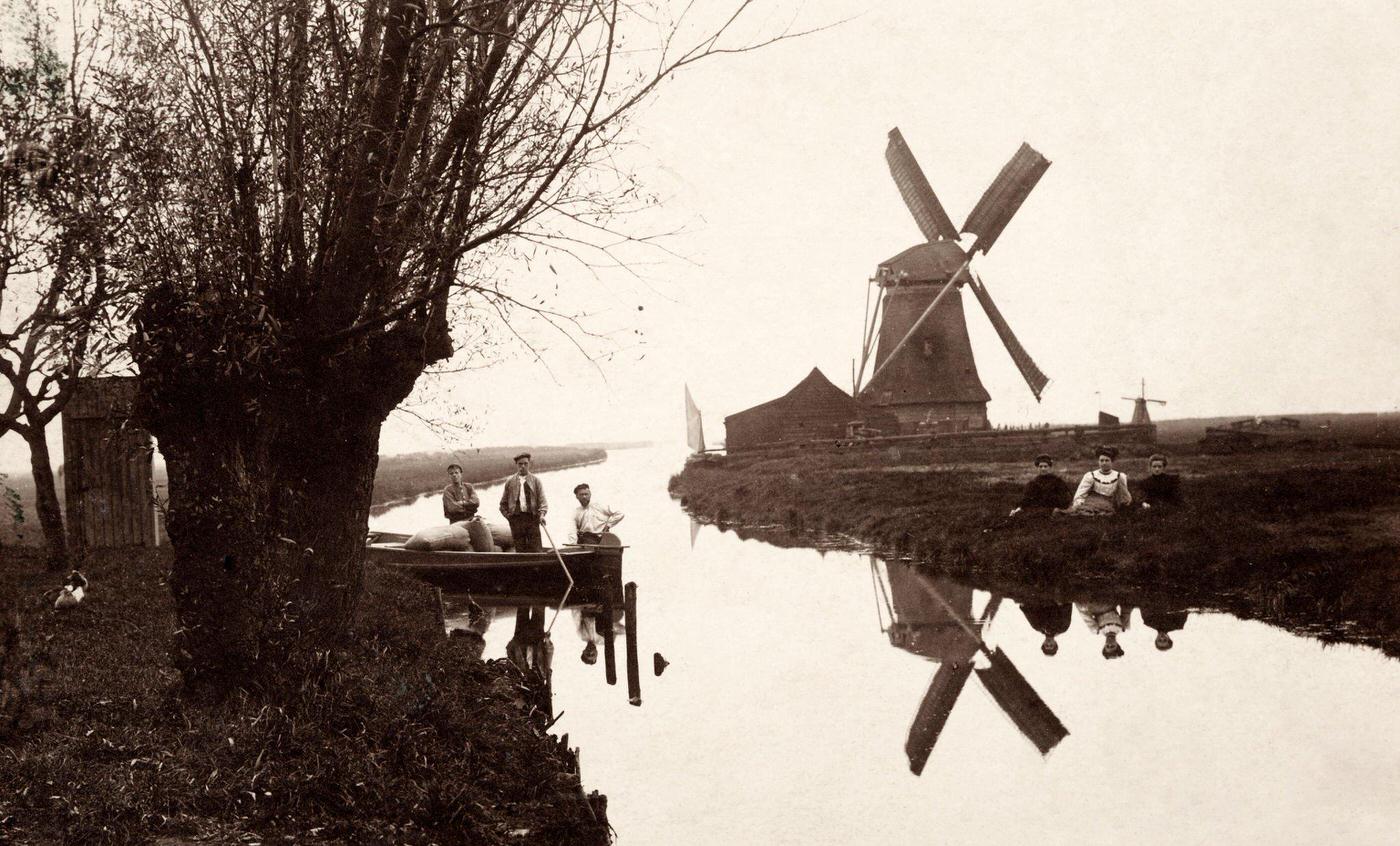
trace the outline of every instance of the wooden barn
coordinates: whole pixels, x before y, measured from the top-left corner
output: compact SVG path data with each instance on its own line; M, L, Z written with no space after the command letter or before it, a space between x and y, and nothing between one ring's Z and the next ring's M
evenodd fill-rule
M765 444L839 438L847 435L852 424L859 428L878 431L883 434L895 434L898 430L898 420L890 413L871 409L830 382L816 367L803 380L783 396L726 417L726 448L731 451Z

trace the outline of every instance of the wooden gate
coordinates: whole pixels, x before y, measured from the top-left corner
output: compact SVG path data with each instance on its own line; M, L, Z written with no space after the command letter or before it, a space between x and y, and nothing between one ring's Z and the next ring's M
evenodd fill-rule
M134 377L80 378L73 396L61 414L65 462L65 498L69 534L76 547L87 548L157 545L157 530L152 481L153 448L151 436L129 420L136 385Z

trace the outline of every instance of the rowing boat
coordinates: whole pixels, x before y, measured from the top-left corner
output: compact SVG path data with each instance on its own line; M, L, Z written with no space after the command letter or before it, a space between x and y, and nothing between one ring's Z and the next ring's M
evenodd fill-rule
M613 585L620 585L623 547L614 536L605 535L602 543L595 545L571 544L555 549L526 553L517 552L429 551L407 550L404 545L411 535L388 532L370 532L366 546L367 559L400 570L446 590L479 590L486 585L501 589L524 585L535 587L569 582L561 566L561 559L575 582L600 585L606 576L612 576Z

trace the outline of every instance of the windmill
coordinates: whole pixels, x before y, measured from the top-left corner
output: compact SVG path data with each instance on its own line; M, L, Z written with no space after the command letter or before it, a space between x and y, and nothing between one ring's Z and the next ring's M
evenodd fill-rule
M1140 382L1140 392L1138 397L1121 397L1121 399L1134 401L1134 409L1130 425L1152 425L1147 405L1149 403L1166 404L1165 400L1147 398L1145 392L1145 378Z
M1019 343L971 264L977 252L987 253L1051 162L1024 143L979 200L960 231L952 224L897 128L890 131L885 157L903 199L927 241L906 250L879 265L872 283L878 284L882 292L871 311L868 296L860 366L853 386L859 399L876 406L885 406L899 418L902 430L914 429L919 423L937 421L957 430L987 428L986 403L991 399L978 377L969 341L959 288L969 285L1038 402L1048 380ZM874 372L863 388L860 381L874 348ZM966 252L958 242L965 232L977 236Z

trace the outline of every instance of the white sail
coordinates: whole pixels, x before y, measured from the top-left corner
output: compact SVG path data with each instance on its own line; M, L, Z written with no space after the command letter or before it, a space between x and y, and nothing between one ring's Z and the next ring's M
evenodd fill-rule
M701 453L705 451L705 446L701 414L692 397L686 384L685 389L685 397L687 432L687 442L693 453Z

